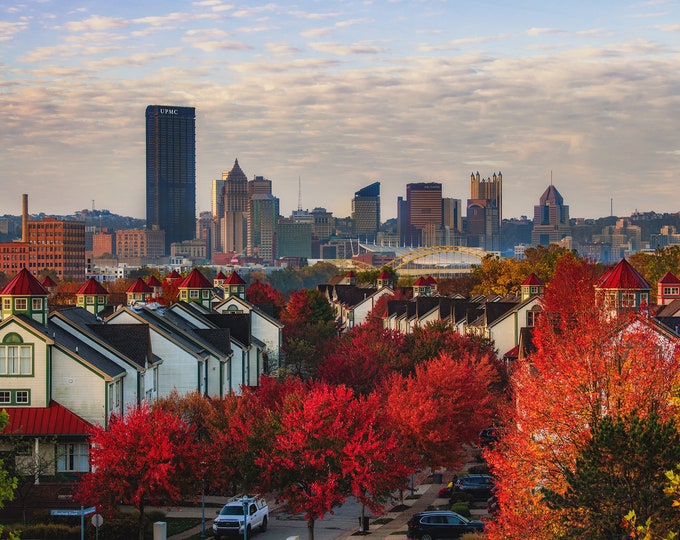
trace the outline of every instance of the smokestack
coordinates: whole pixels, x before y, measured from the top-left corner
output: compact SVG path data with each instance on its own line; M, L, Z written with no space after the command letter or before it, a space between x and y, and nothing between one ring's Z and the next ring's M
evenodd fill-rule
M29 242L28 241L28 194L22 194L22 236L21 241L25 243Z

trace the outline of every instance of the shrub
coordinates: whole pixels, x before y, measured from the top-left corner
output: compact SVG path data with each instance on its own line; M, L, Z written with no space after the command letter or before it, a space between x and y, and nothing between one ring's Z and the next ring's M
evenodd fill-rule
M468 492L458 491L453 491L449 500L450 504L452 504L460 502L464 502L469 504L474 501L474 496Z
M469 504L465 502L458 502L451 505L450 510L455 512L465 517L471 518L471 514Z
M74 527L62 524L38 524L32 525L19 526L14 529L14 532L19 534L23 538L39 538L43 540L78 540L81 535L80 527Z
M471 474L489 474L489 469L487 464L484 464L480 465L475 465L470 467L468 473Z

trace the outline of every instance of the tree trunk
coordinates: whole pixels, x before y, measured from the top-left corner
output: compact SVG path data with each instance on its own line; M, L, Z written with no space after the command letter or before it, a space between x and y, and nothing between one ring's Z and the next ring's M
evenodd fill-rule
M144 502L142 500L138 507L139 516L138 520L138 540L144 540L145 532L144 506Z
M308 540L314 540L314 528L315 520L314 518L310 518L307 522L308 534Z

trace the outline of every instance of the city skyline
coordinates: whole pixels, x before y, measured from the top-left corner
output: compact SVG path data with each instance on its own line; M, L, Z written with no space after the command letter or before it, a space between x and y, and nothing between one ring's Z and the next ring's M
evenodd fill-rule
M11 3L0 8L3 78L0 99L4 128L0 133L0 176L5 191L0 214L14 214L22 193L30 193L33 209L61 215L94 205L122 215L144 217L145 168L143 111L149 103L196 107L196 213L211 210L211 184L238 159L249 180L258 174L270 179L284 215L297 208L300 182L303 208L325 207L339 217L350 216L353 193L374 182L381 182L381 220L396 217L397 198L409 183L439 182L444 198L468 199L470 172L488 176L499 170L504 176L503 217L532 216L534 202L553 180L575 217L598 217L610 214L628 215L634 211L678 212L674 177L680 155L674 135L680 117L677 88L680 83L680 41L679 6L665 1L577 3L553 6L537 1L468 3L434 2L231 3L204 1L66 4L54 1Z

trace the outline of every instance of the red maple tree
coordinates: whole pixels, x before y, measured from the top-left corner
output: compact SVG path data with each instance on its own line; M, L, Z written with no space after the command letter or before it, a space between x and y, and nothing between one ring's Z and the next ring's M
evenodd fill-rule
M488 538L557 538L564 534L561 510L551 510L546 503L542 490L562 494L565 489L565 471L573 470L575 459L591 438L591 430L606 417L614 418L634 412L643 418L651 412L666 420L673 412L669 397L680 370L680 361L674 342L650 320L628 313L615 318L609 310L599 308L595 292L598 270L586 262L565 256L558 262L554 277L547 288L542 312L534 332L535 352L528 358L518 361L511 376L513 401L504 415L502 438L486 456L497 480L498 518L486 528Z
M264 308L271 306L273 316L278 318L286 302L283 294L272 286L256 279L246 290L246 299L251 303L259 307Z
M120 503L132 505L139 511L139 539L143 540L145 523L144 510L147 505L170 505L179 503L189 493L197 493L196 479L201 477L196 469L202 461L199 447L194 438L194 430L176 416L160 408L152 409L144 403L138 407L129 409L123 417L112 416L107 429L99 426L95 427L91 436L90 473L84 474L77 488L77 499L84 504L97 506L101 511L111 514Z
M413 375L405 377L395 374L385 385L389 410L402 435L403 441L412 448L423 464L434 469L441 466L454 468L458 467L465 456L464 445L475 441L480 430L489 425L496 412L497 397L494 390L498 377L494 359L488 355L478 358L467 353L455 358L446 353L442 353L437 357L417 365Z
M384 329L378 329L368 326L359 326L350 330L333 343L332 351L325 356L323 363L319 366L317 373L321 378L331 384L344 384L360 394L367 394L375 390L394 370L401 371L405 360L404 341L404 336L396 332Z
M278 427L270 446L262 449L262 455L255 461L262 470L261 487L264 491L274 490L291 513L303 513L307 521L309 540L314 540L314 522L342 504L349 495L355 495L372 508L379 508L388 492L403 486L409 470L399 458L400 446L381 411L380 400L375 396L357 399L348 387L316 383L309 386L305 391L288 394L278 415Z

